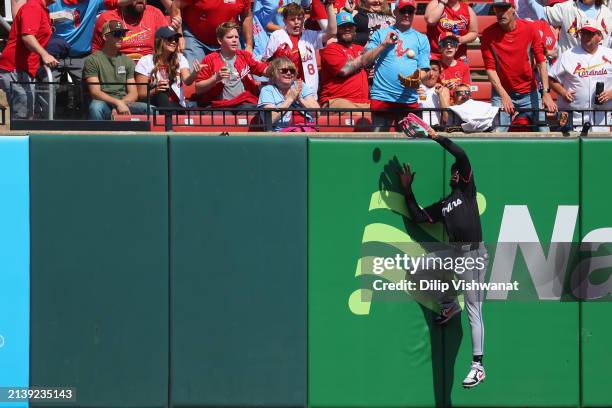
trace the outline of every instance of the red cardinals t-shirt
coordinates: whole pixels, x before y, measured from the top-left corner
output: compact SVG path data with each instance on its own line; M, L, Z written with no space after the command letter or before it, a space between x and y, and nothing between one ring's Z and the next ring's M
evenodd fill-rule
M365 103L369 102L367 75L363 68L357 72L347 77L337 77L338 73L350 59L355 59L361 55L364 49L361 45L353 44L349 47L336 43L332 43L320 51L321 59L321 80L322 88L319 100L323 103L335 98L343 98L355 103Z
M441 60L440 63L442 68L442 72L440 76L440 81L443 85L448 86L451 84L458 85L463 83L464 84L471 85L469 66L461 60L456 60L454 66L446 66Z
M103 12L98 18L95 25L92 46L92 53L101 49L104 44L104 38L102 34L102 27L108 20L117 20L122 21L128 31L121 44L120 52L124 54L134 54L147 55L153 53L155 32L159 27L169 25L169 19L163 15L161 11L153 6L147 5L141 19L137 22L125 21L120 10L112 10Z
M0 69L7 71L23 71L34 77L40 65L40 56L36 53L29 50L25 45L21 37L23 35L34 35L39 44L44 48L47 44L52 34L52 27L48 9L42 4L41 0L28 0L18 11L9 33L9 39L0 59Z
M481 42L481 48L485 69L496 70L502 85L507 92L527 93L535 88L535 77L530 61L530 55L527 49L531 49L537 63L544 61L542 42L533 23L517 18L515 30L506 33L497 22L483 31Z
M452 32L455 27L459 36L467 34L469 30L470 19L469 6L465 3L459 2L460 7L456 11L446 5L440 19L436 25L427 25L427 36L429 40L431 52L432 56L439 56L440 52L438 46L438 40L441 34L445 32ZM467 44L461 44L458 49L454 59L457 59L467 54Z
M187 5L182 10L182 17L187 26L189 31L200 41L211 46L218 47L216 35L216 30L219 25L224 22L238 22L238 16L247 11L251 6L251 0L182 0L182 3Z

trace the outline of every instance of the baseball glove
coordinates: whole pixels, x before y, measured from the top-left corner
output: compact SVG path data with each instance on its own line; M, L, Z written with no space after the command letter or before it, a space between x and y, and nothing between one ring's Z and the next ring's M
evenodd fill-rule
M412 75L408 76L404 76L400 74L398 74L398 78L400 82L404 87L412 89L418 89L421 83L420 76L420 71L417 69Z

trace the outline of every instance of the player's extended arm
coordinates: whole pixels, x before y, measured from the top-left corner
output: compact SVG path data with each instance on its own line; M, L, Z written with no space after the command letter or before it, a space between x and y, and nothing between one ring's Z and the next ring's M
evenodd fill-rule
M432 223L437 222L425 210L421 209L417 202L411 187L414 177L416 173L412 173L409 165L403 163L403 169L398 172L408 210L412 220L418 223Z
M438 136L434 137L431 137L452 155L456 158L456 164L460 173L462 177L469 180L471 176L471 166L467 155L464 150L452 141L452 140L442 136Z

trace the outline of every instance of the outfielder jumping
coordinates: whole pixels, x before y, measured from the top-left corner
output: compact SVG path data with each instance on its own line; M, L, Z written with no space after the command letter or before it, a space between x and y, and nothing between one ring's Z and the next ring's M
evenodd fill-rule
M431 223L442 222L449 237L450 249L441 253L430 254L427 256L460 257L475 259L479 257L484 260L484 267L466 268L460 277L467 282L483 282L488 263L488 256L482 240L482 230L476 196L476 189L472 169L465 151L449 139L439 135L432 129L427 129L429 137L435 141L456 158L451 168L450 186L453 191L446 197L422 210L417 203L412 188L415 175L407 164L403 164L403 169L398 173L408 209L413 221L420 223ZM473 358L469 372L463 382L464 387L471 388L476 386L486 378L483 362L484 325L482 315L482 292L478 290L464 291L466 308L471 328L472 350ZM450 295L437 293L436 298L440 308L440 314L435 318L436 323L442 325L446 323L462 309L457 302L455 292ZM418 275L424 276L433 271L417 271ZM450 280L453 274L452 270Z

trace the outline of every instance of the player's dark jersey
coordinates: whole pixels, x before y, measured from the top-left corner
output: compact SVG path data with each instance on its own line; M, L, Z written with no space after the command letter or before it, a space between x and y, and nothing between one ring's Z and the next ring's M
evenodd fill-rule
M476 188L470 163L464 151L450 140L440 136L437 141L456 158L455 166L459 172L460 180L457 187L445 198L423 209L419 207L413 194L407 192L406 199L408 209L414 221L434 223L443 222L450 242L477 243L482 241L482 231L476 197Z

